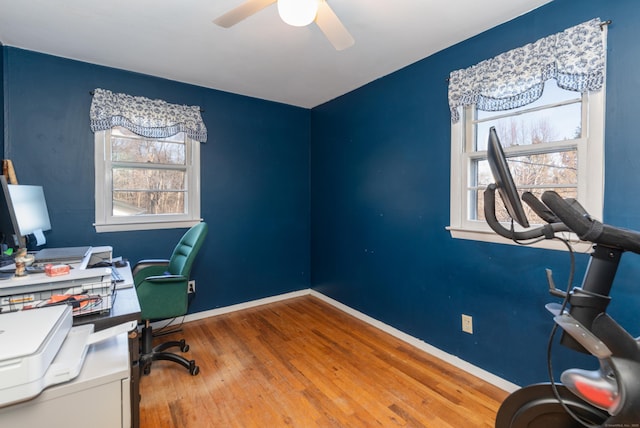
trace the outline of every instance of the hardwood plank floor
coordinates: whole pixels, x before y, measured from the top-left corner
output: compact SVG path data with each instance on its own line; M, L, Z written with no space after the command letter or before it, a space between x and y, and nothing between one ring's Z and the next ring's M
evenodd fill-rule
M184 337L190 346L187 356L196 360L202 372L194 377L179 365L162 361L154 362L150 374L141 378L141 428L170 427L190 428L209 427L396 427L493 427L497 410L507 393L339 310L313 296L305 296L184 324L183 332L158 338L158 342Z

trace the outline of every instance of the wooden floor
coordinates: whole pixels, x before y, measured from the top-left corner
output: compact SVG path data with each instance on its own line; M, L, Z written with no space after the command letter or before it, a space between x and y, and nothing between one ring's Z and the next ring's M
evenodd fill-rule
M200 375L191 376L185 368L169 362L154 362L151 374L141 379L141 428L170 427L190 428L199 427L396 427L492 427L499 404L506 396L505 392L364 323L312 296L306 296L184 324L184 332L160 338L185 337L191 348L186 355L196 360L201 369Z

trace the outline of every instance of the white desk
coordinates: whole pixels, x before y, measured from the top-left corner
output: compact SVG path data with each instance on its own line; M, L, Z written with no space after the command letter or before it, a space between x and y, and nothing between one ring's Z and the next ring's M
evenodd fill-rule
M120 275L124 281L116 283L116 290L133 287L134 284L133 279L132 271L130 266L127 261L127 266L119 268L113 267L113 269L117 269Z
M116 287L116 297L110 310L103 312L90 314L74 317L73 325L94 324L96 332L125 322L134 321L140 322L140 308L133 282L130 266L117 269L125 280ZM138 362L139 358L138 349L138 340L137 329L128 333L129 349L127 361L131 373L127 397L125 401L129 401L128 413L131 420L129 424L124 424L123 426L138 428L139 424L139 380L140 376ZM25 280L13 279L0 280L0 300L18 290L25 285ZM89 418L77 426L89 426L93 428L101 426L94 423L95 418ZM66 421L69 422L68 414L74 406L56 409L68 415ZM0 412L0 427L13 426L5 423L2 415ZM15 426L38 426L34 424L23 423ZM122 393L114 389L113 393L119 397ZM86 269L90 271L104 268ZM37 274L45 278L46 274ZM67 424L59 426L74 426ZM107 426L121 426L119 425L105 425Z
M120 335L90 346L81 373L74 380L47 388L36 397L30 400L0 409L0 427L48 427L57 428L82 427L101 428L128 427L132 426L131 415L130 365L127 334Z

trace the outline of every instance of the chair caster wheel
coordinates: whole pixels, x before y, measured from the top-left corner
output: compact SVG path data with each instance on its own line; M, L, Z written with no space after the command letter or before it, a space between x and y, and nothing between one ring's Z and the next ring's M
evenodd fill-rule
M192 360L188 363L190 364L189 371L192 376L194 376L198 375L200 370L199 368L200 367L196 365L194 360Z
M188 352L189 350L190 349L188 343L187 345L185 339L181 339L179 343L180 343L180 350L183 352Z

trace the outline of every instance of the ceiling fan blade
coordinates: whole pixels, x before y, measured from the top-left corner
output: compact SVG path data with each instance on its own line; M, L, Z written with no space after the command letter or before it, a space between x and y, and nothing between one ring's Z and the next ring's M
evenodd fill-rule
M276 2L278 0L247 0L239 6L222 15L214 20L213 22L221 27L228 28L234 25L248 17L256 13L266 7Z
M320 0L318 10L315 21L318 26L336 50L340 51L350 47L355 43L354 39L325 0Z

